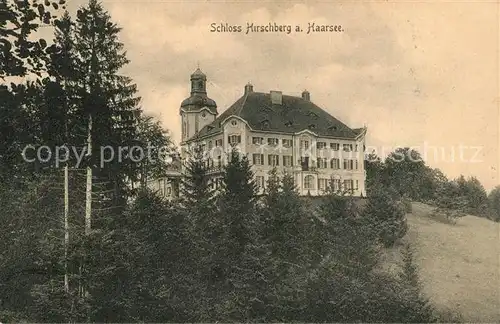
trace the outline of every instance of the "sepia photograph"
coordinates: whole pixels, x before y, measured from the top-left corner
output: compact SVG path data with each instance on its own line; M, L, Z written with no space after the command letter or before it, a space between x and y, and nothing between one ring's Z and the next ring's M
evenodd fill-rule
M0 323L500 323L500 4L499 0L457 1L367 1L79 0L0 0Z

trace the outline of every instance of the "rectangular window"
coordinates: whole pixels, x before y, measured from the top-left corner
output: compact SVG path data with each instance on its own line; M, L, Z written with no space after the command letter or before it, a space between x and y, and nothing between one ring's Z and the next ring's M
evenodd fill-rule
M317 142L317 149L325 149L326 147L326 142Z
M256 153L254 154L253 155L253 164L256 165L263 165L264 163L264 156L265 155Z
M263 143L263 138L261 137L253 137L252 139L252 143L255 145L262 145Z
M277 146L279 143L279 139L275 138L268 138L267 141L268 145L273 146Z
M221 147L222 145L222 139L217 139L215 142L215 146L217 147Z
M223 157L219 156L217 158L217 166L220 167L222 166L222 158Z
M172 192L172 188L171 187L167 187L166 191L166 195L169 196L171 196Z
M354 160L348 159L344 159L343 163L344 165L344 169L347 170L353 170L354 166Z
M344 191L352 194L354 191L354 181L352 180L344 180L343 185L344 187L342 188L343 190Z
M330 143L330 146L332 150L337 151L339 150L339 143Z
M264 189L265 185L265 181L264 176L256 176L256 184L259 189Z
M305 157L301 157L300 161L302 169L302 171L308 171L309 169L309 157L307 156Z
M327 168L327 159L325 158L317 158L317 168Z
M356 180L355 183L355 190L358 190L359 188L359 180Z
M358 170L359 165L358 164L358 160L355 160L355 170Z
M159 180L158 184L159 186L159 194L160 196L164 196L165 194L165 181L163 180Z
M301 149L305 150L309 149L309 141L307 140L301 140L301 146L300 144Z
M343 144L343 151L350 152L352 151L353 147L353 145L351 144Z
M335 191L339 191L340 189L340 179L333 179L333 190Z
M282 142L283 147L288 148L292 147L293 145L293 141L290 139L283 139Z
M311 175L306 175L304 178L304 188L307 189L314 189L314 177Z
M232 145L235 145L241 143L241 135L231 135L229 136L228 137L228 143Z
M327 184L327 179L318 179L318 189L323 190L323 191L326 190Z
M213 143L214 142L210 141L208 143L208 148L210 151L213 147Z
M292 165L293 167L292 156L285 155L284 157L283 155L283 166L288 167L292 167Z
M330 160L330 167L335 170L340 168L340 164L339 160L340 159L334 158Z
M277 155L269 154L268 157L268 165L271 166L279 166L279 156Z
M358 146L356 143L355 147L355 151L358 152Z

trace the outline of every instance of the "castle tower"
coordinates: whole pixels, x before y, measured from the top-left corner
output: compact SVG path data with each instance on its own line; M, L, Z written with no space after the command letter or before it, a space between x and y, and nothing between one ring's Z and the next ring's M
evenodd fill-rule
M181 130L181 142L184 142L200 131L203 127L213 122L218 114L216 102L207 96L206 85L207 79L205 74L198 68L190 77L191 83L191 90L190 97L186 98L181 104L180 109L182 132Z

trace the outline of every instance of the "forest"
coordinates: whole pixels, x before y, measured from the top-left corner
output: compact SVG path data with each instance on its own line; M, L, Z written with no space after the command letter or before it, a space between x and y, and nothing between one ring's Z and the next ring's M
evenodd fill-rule
M182 199L170 201L145 187L148 180L163 176L168 168L167 160L113 159L102 165L98 159L101 148L139 147L172 153L176 150L169 133L159 122L143 111L137 87L131 78L119 73L129 63L124 46L119 40L120 29L99 2L91 0L72 17L65 9L65 1L20 1L0 0L0 79L0 217L2 221L0 257L0 322L208 322L222 321L285 322L431 322L446 321L422 292L412 246L404 240L407 229L405 214L411 210L411 201L425 202L454 217L470 214L500 221L500 186L488 194L476 177L449 179L440 171L414 158L420 154L408 148L399 149L382 159L367 151L366 162L368 198L358 199L331 185L321 198L299 197L291 176L276 169L271 172L264 195L258 195L249 160L235 149L228 153L228 163L224 167L221 189L212 189L203 153L195 149L184 163L187 174L182 183ZM402 245L404 265L396 277L379 270L381 250ZM62 162L47 153L62 146L89 154L66 154ZM54 26L54 37L49 42L36 33L43 26ZM27 146L45 156L21 155ZM89 201L93 212L88 214Z

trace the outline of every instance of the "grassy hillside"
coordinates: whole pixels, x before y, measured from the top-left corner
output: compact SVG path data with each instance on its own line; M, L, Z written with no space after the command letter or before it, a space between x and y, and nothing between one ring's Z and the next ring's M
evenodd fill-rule
M424 204L413 203L413 213L408 215L409 232L407 238L416 247L415 256L420 268L420 275L424 290L439 309L461 314L464 321L471 322L500 322L500 224L486 219L473 216L467 216L462 218L454 225L439 220L431 215L432 208ZM389 269L396 266L399 262L399 252L395 249L387 251L385 263Z

